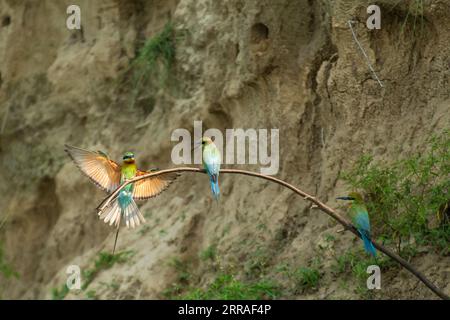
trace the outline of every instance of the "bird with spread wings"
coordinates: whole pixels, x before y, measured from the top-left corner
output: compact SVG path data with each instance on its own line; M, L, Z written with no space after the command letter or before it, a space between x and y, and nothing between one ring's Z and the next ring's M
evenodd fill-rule
M124 153L121 165L112 160L104 153L100 151L95 152L86 150L73 146L65 145L65 150L80 170L94 183L100 188L108 193L112 192L124 182L133 178L149 173L151 171L142 171L138 169L135 160L134 154L131 152ZM141 213L135 201L147 199L157 196L165 190L175 179L179 175L172 173L162 175L138 181L128 185L120 191L113 203L105 210L99 214L101 219L106 223L117 226L117 230L113 253L114 252L117 240L121 219L124 219L126 226L133 228L145 222L145 219Z

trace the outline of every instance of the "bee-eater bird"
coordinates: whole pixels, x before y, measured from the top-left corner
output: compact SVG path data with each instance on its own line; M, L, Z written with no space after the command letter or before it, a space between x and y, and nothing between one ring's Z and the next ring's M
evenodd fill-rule
M347 196L338 197L337 199L343 200L347 200L352 201L348 213L354 225L360 234L363 241L365 250L373 256L376 257L376 250L371 240L370 227L370 222L369 218L368 211L364 203L362 195L356 192L352 192Z
M100 188L108 193L112 192L124 182L138 176L148 173L150 171L142 171L137 168L133 152L126 152L123 156L123 161L122 166L110 159L106 154L100 151L94 152L71 146L65 144L65 150L80 170L93 182ZM100 213L100 217L104 222L117 227L117 231L115 240L113 253L114 253L122 216L125 221L127 228L133 228L146 221L136 204L135 200L142 200L154 197L158 195L166 189L176 178L178 174L166 174L136 182L128 185L120 191L117 197L113 202L104 212Z
M219 184L218 180L219 176L221 161L221 157L220 153L218 149L212 140L208 137L203 137L201 141L202 149L202 158L203 166L207 173L209 177L211 189L214 197L217 201L220 195Z

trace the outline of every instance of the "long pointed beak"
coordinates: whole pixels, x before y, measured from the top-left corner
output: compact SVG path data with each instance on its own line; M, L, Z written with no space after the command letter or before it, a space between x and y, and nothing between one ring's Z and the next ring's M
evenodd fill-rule
M340 196L342 197L337 197L336 200L353 200L353 198L352 197L344 196Z

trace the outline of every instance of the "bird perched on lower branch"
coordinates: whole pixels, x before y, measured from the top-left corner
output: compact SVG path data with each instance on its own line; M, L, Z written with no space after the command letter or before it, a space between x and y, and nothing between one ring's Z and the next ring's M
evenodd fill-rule
M362 195L356 192L352 192L347 196L341 196L336 199L343 200L352 201L349 209L348 213L354 225L358 231L364 243L364 247L366 251L376 258L376 250L371 240L370 222L367 208L364 203Z

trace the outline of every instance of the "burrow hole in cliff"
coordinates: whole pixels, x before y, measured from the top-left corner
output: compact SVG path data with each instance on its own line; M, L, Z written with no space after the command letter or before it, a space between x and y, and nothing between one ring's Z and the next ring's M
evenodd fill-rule
M262 41L269 38L269 29L265 24L261 23L255 23L251 28L251 42L254 44L260 43Z
M6 15L1 18L1 23L2 27L6 27L6 26L10 25L11 21L11 17L8 15Z

